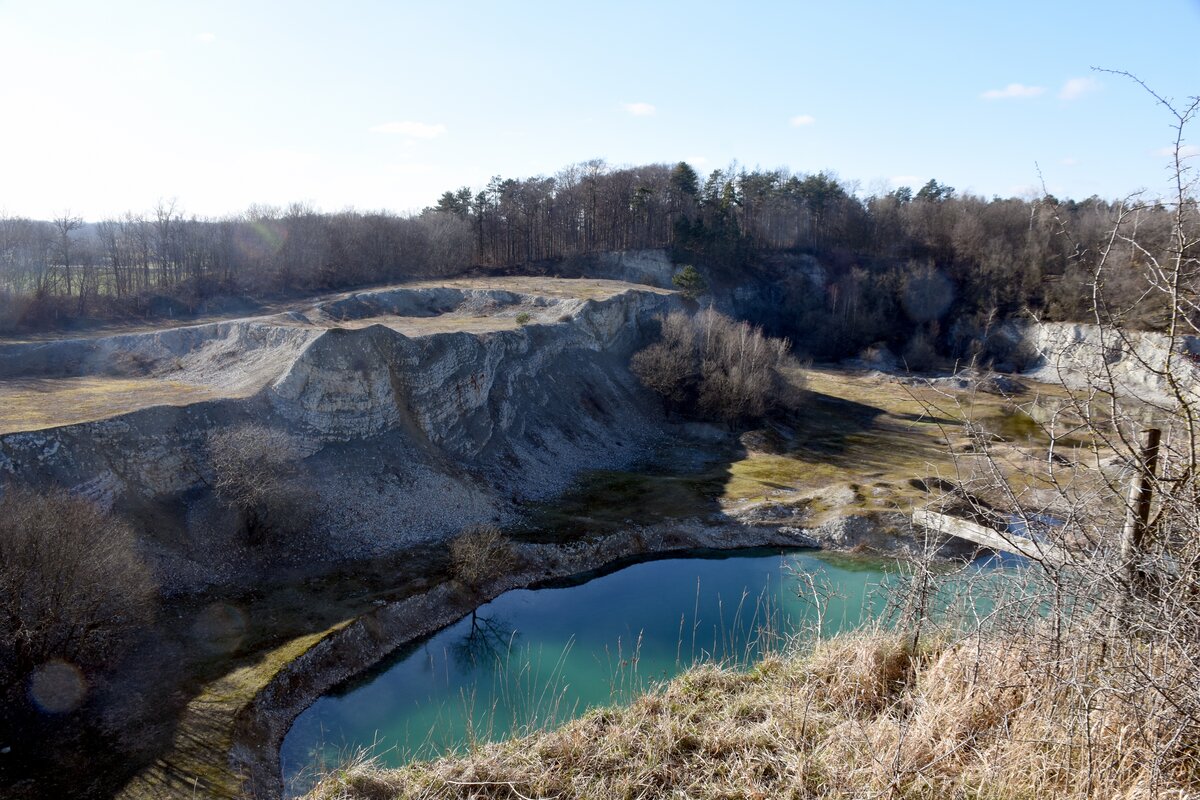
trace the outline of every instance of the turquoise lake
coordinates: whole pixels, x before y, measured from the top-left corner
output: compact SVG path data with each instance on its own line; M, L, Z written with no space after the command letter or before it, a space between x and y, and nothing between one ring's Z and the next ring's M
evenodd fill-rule
M319 699L295 721L280 750L284 778L294 790L303 789L315 770L331 767L362 750L369 750L385 765L400 765L416 757L433 757L453 749L562 722L595 706L618 702L703 660L750 662L786 634L816 635L819 620L823 636L886 616L890 591L902 577L897 562L809 551L759 550L696 554L637 563L569 585L507 592L467 617L421 641L404 647L372 669ZM969 572L991 571L1004 562L991 560L973 564ZM819 605L811 600L814 585L824 599Z

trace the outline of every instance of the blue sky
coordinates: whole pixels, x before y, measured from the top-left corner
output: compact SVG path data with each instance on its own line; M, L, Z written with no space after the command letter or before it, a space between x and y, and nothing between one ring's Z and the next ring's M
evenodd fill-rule
M321 208L417 210L460 184L481 188L491 176L550 174L572 162L601 157L616 165L688 160L703 174L736 160L740 165L833 171L865 191L936 179L984 195L1023 195L1039 184L1038 166L1051 193L1074 197L1164 190L1171 119L1145 92L1124 79L1091 71L1094 66L1134 71L1162 94L1181 100L1200 93L1200 0L1133 2L743 2L739 3L401 2L0 2L0 212L46 217L68 209L92 219L173 199L188 213L215 215L301 199Z

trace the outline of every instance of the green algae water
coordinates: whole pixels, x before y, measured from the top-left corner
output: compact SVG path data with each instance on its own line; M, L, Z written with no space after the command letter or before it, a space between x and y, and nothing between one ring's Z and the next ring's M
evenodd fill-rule
M568 585L507 592L469 616L422 641L403 648L368 672L319 699L295 721L280 750L283 775L292 792L303 789L315 773L366 750L388 766L561 723L595 706L619 703L700 661L750 662L789 635L831 635L882 616L901 573L896 562L808 551L757 550L696 554L638 563ZM998 562L988 562L973 569L992 570Z

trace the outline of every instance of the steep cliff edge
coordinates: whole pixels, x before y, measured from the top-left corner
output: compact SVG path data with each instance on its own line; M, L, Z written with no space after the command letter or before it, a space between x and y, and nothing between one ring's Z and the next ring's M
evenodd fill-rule
M373 556L446 536L471 523L510 520L521 501L548 497L564 488L581 469L625 465L656 435L657 405L628 372L628 356L644 337L647 324L676 301L669 292L596 280L496 279L355 293L270 317L90 339L4 345L0 352L0 473L13 482L38 487L63 486L140 520L147 531L146 547L169 591L244 580L265 562L282 566ZM299 472L313 523L264 554L239 534L237 516L213 494L208 438L214 431L249 422L285 430L305 455Z

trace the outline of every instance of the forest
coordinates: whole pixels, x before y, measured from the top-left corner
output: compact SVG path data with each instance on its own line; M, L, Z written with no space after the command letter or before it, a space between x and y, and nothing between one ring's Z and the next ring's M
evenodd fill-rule
M788 286L787 254L813 256L824 268L819 287L806 283L781 297L785 318L764 322L817 356L842 355L883 339L901 343L917 336L952 352L963 331L1024 314L1052 320L1093 320L1092 275L1102 255L1125 268L1108 273L1099 293L1119 305L1124 323L1152 329L1162 326L1166 311L1145 286L1144 255L1168 243L1170 216L1161 205L1135 196L1124 200L978 197L930 179L924 186L864 196L832 174L728 167L703 177L686 162L617 168L595 159L570 166L550 177L492 178L483 190L452 189L418 214L399 215L384 211L322 213L300 202L284 208L256 206L241 214L214 219L186 215L174 203L161 202L149 213L131 213L90 223L65 212L51 221L0 215L0 331L47 330L97 321L190 315L227 309L234 303L477 271L559 272L565 264L585 265L589 255L608 251L667 248L676 264L695 264L714 286L738 286L757 275ZM1138 247L1117 232L1136 229ZM957 320L957 333L942 323Z

